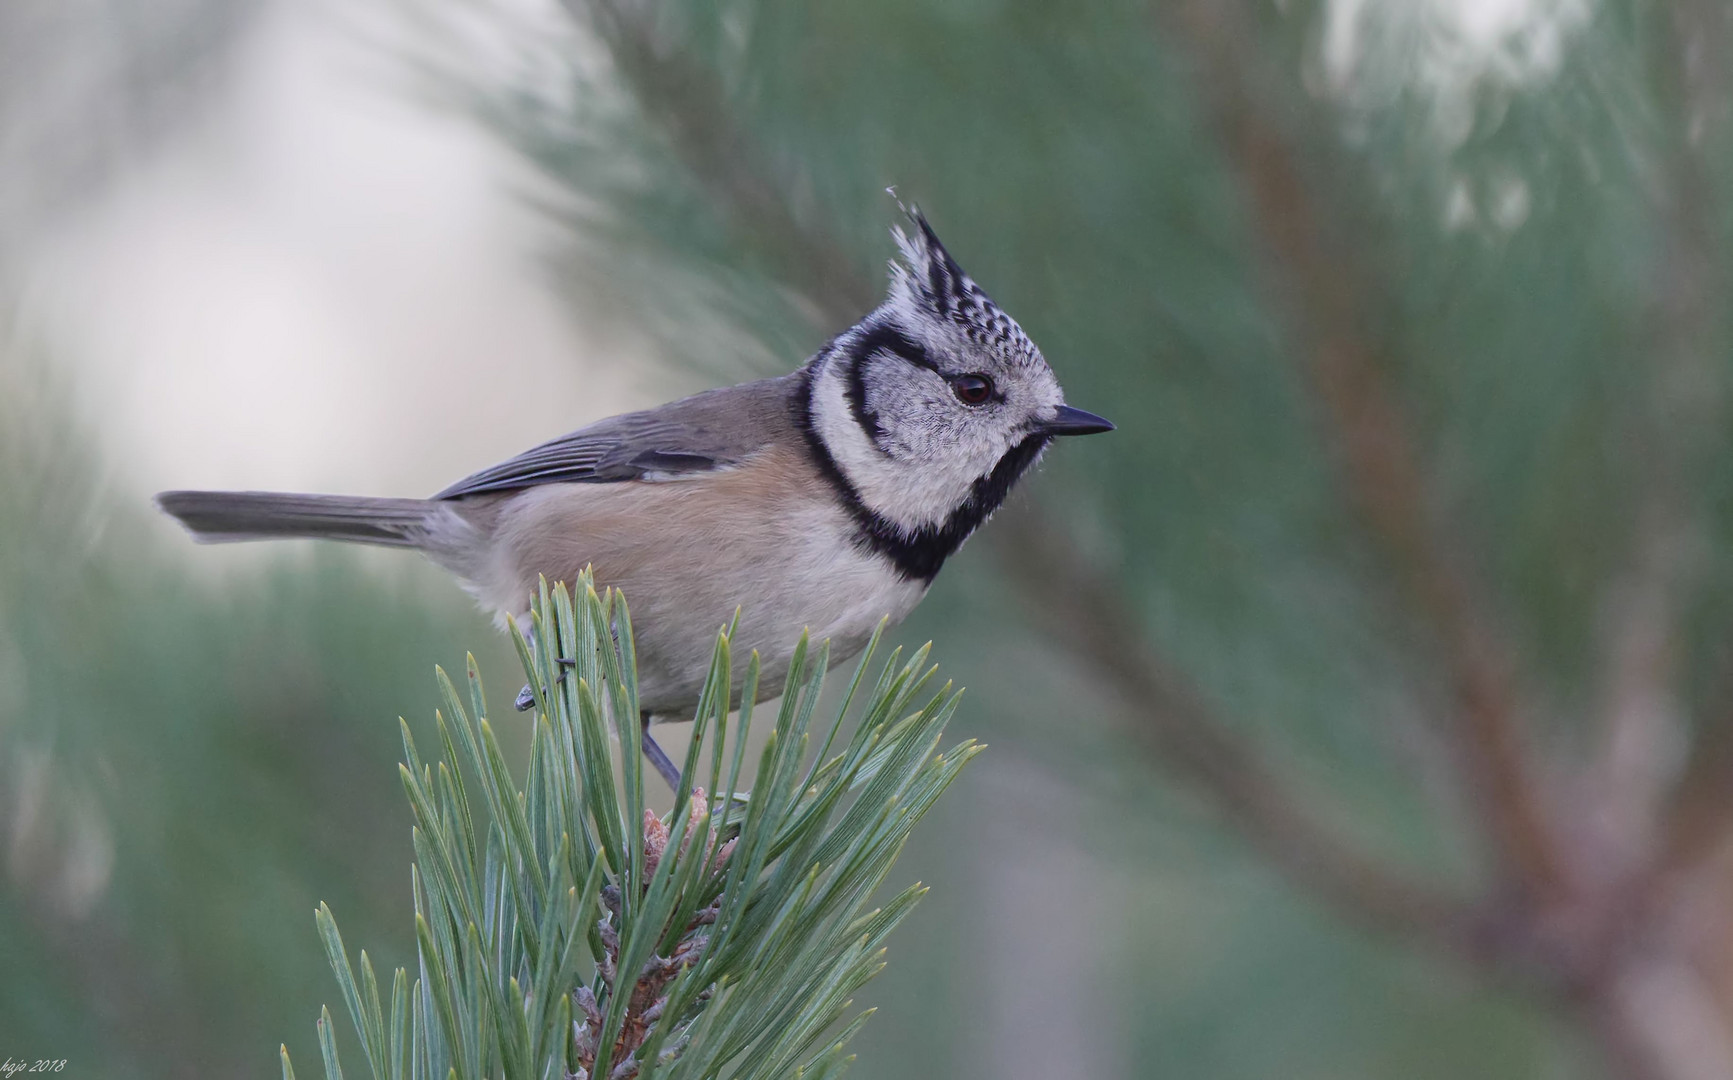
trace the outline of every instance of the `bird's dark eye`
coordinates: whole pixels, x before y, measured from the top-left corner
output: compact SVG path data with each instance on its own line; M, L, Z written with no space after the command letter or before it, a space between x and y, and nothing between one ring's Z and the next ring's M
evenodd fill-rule
M991 379L982 374L973 373L958 376L951 380L953 391L958 400L966 405L977 406L984 404L992 397L994 387Z

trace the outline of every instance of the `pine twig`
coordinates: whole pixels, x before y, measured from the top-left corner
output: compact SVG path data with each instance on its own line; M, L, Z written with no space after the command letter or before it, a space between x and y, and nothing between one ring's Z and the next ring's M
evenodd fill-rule
M568 1080L642 1080L721 1075L770 1080L822 1068L864 1021L850 997L883 967L882 944L926 891L914 885L870 909L910 832L980 748L967 742L938 749L958 699L949 686L931 692L925 649L906 662L895 652L868 683L878 636L864 650L852 687L871 686L851 736L823 741L826 761L808 760L809 738L823 689L827 651L798 642L774 726L765 737L750 795L739 787L758 675L758 657L749 659L739 720L730 729L732 668L728 630L717 636L683 775L723 777L724 743L734 742L724 793L713 803L702 787L685 791L665 817L642 805L643 759L630 748L638 717L633 632L623 598L598 595L585 571L571 589L543 584L532 612L538 646L514 633L525 676L533 686L552 686L568 665L572 678L545 702L532 731L527 776L520 788L485 715L487 697L471 657L467 704L446 674L438 672L444 706L436 719L442 760L424 761L405 723L400 777L412 811L418 979L399 967L385 995L365 950L356 972L329 908L321 904L316 923L373 1077L430 1076L564 1076ZM318 1025L327 1077L343 1077L327 1012ZM825 721L833 737L845 727L854 693ZM615 740L624 738L624 761L616 763Z

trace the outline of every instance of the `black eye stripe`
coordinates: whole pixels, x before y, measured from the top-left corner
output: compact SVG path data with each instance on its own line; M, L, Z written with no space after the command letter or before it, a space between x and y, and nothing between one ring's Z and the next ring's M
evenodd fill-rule
M846 346L848 359L846 396L854 419L871 440L882 449L885 432L876 413L867 402L865 371L868 359L880 354L889 354L915 367L933 372L945 381L958 401L970 406L984 405L996 397L996 388L991 378L980 371L951 375L940 370L925 347L895 325L879 325L870 329Z
M867 401L865 370L868 359L880 353L889 353L916 367L938 372L925 349L896 326L882 325L870 330L848 347L848 356L846 396L852 417L871 442L882 450L885 432L876 412Z
M874 328L861 337L851 350L857 366L867 358L879 352L890 352L914 366L937 372L938 368L931 359L926 349L897 327L887 325Z
M864 368L867 354L854 356L848 369L846 395L850 411L856 423L875 446L881 446L884 433L876 412L869 408L867 401Z

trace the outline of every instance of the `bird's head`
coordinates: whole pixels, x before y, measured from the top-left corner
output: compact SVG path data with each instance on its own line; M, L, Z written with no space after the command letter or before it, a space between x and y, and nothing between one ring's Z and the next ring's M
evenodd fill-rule
M832 342L811 367L809 427L866 510L906 536L944 533L952 548L1001 503L1011 484L1031 466L1052 437L1112 430L1112 423L1067 405L1055 374L1023 329L965 274L918 211L909 212L914 232L893 231L903 259L892 263L889 295L878 308Z

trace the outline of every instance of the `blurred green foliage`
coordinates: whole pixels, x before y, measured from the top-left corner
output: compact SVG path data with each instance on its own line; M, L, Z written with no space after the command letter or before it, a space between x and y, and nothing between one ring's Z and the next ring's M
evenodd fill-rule
M948 568L902 636L938 638L967 697L955 732L996 744L905 856L908 872L940 886L901 933L854 1076L1015 1076L1068 1071L1077 1075L1523 1077L1620 1073L1622 1033L1567 960L1498 938L1485 956L1369 931L1315 890L1158 736L1163 706L1127 692L1064 612L1069 579L1032 572L1006 539L1051 529L1127 613L1114 632L1181 679L1225 731L1257 748L1334 836L1452 897L1509 899L1480 789L1462 779L1455 658L1358 476L1377 465L1341 422L1363 399L1330 396L1330 349L1370 358L1345 384L1389 390L1430 534L1469 581L1519 705L1522 739L1577 896L1642 878L1695 777L1728 791L1724 727L1733 585L1727 290L1727 23L1715 4L1534 1L1509 35L1477 41L1431 5L1164 2L572 3L576 27L514 38L516 68L474 70L445 42L441 90L542 171L563 286L583 317L625 319L712 382L791 367L873 302L897 193L924 208L957 258L1042 346L1075 402L1118 421L1115 435L1055 449L1020 501ZM0 777L10 848L0 930L0 1053L78 1047L102 1075L174 1076L271 1068L269 1048L298 1032L329 987L311 943L314 899L339 906L352 939L400 943L409 825L390 780L396 715L428 716L425 669L491 633L436 576L335 554L215 581L193 574L136 507L116 507L45 393L0 425ZM1630 691L1652 693L1652 777L1603 770ZM1660 826L1609 801L1631 787ZM1690 947L1708 970L1725 960L1725 942ZM1679 25L1698 25L1694 65L1684 64Z
M388 956L408 957L413 939L392 913L408 895L408 817L391 776L400 745L393 717L432 715L432 663L462 661L461 640L496 643L489 655L510 656L490 626L434 573L383 575L340 553L321 553L296 565L264 560L224 581L169 552L170 534L142 507L115 499L38 358L13 334L0 376L0 506L0 779L8 887L0 895L0 1029L13 1056L66 1057L80 1074L109 1076L231 1075L271 1068L274 1040L303 1028L285 1008L310 1016L329 991L329 971L308 933L317 901L343 902Z

